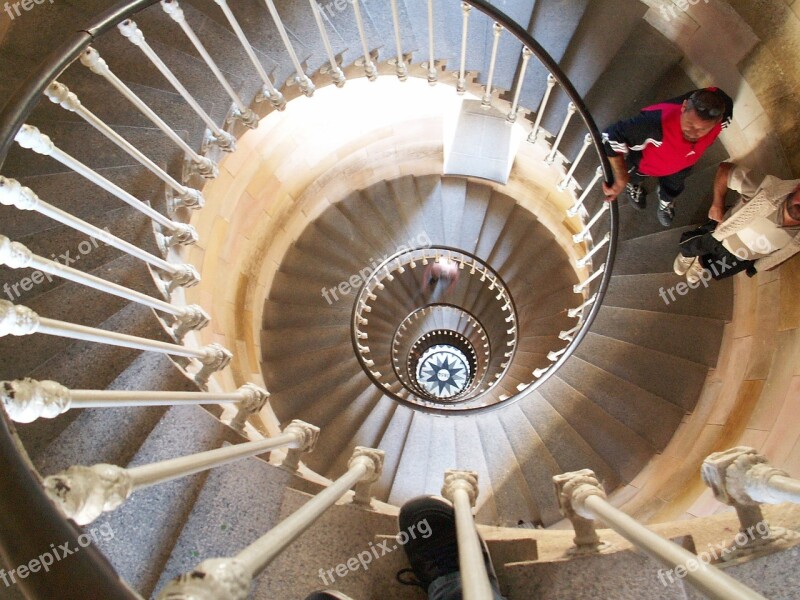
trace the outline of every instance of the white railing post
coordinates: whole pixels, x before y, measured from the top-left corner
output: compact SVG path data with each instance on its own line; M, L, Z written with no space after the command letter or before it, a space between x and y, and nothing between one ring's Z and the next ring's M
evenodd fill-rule
M606 211L610 210L610 202L603 202L600 208L585 226L581 232L573 235L573 242L576 244L582 243L588 236L592 228Z
M453 504L455 511L459 565L464 600L490 600L494 597L472 513L478 494L477 473L463 470L447 470L441 495Z
M579 331L582 326L582 323L579 324L568 330L563 330L558 334L558 338L562 340L571 342L574 338L574 335Z
M120 135L93 113L83 106L77 95L73 93L64 85L54 80L48 87L45 92L48 98L54 103L69 111L77 114L120 148L164 182L168 186L177 193L180 205L193 209L199 209L203 207L205 201L201 192L187 187L181 184Z
M17 305L5 300L0 300L0 337L7 335L22 336L37 333L136 349L197 359L203 367L193 376L199 385L205 385L212 374L226 367L232 359L232 354L219 344L211 344L200 349L190 348L170 343L85 326L67 322L41 317L28 307Z
M200 276L192 266L187 264L175 265L151 254L121 239L106 231L73 216L43 201L29 188L22 186L18 181L0 176L0 204L11 206L21 210L32 210L84 233L93 238L118 249L163 271L171 279L168 292L179 286L190 287L200 282Z
M47 135L43 134L35 127L26 124L16 133L15 140L22 148L29 149L39 154L51 157L142 213L171 233L170 244L190 245L196 242L198 238L197 233L192 225L174 222L82 163L78 161L57 147Z
M38 381L27 378L22 380L0 382L0 398L10 418L15 422L29 423L41 418L53 418L72 409L156 406L199 405L212 404L238 404L245 410L258 406L258 401L268 396L266 391L251 384L246 384L234 392L219 393L213 392L170 392L99 390L71 390L53 381Z
M99 464L91 466L75 465L62 472L45 478L43 485L46 493L61 509L66 516L80 525L85 525L93 521L103 513L112 511L121 505L135 491L197 473L245 458L259 455L278 448L303 446L307 441L303 438L305 431L300 427L275 437L219 448L191 455L130 468L124 468L108 464Z
M462 11L462 36L460 52L460 64L457 83L457 93L464 94L466 90L466 59L468 39L469 16L472 8L468 3L462 1L461 5Z
M602 248L610 242L611 235L608 231L601 240L596 244L592 248L586 255L581 258L576 260L576 267L585 267L591 260L595 254L599 252Z
M299 470L301 456L312 452L317 442L320 432L319 428L299 420L293 420L286 428L284 432L293 431L297 429L303 429L302 433L304 437L305 443L301 446L289 449L280 465L281 468L287 471L295 473Z
M528 142L535 143L538 137L540 130L541 122L550 97L556 82L555 78L550 72L547 77L547 86L536 117L534 125L527 139Z
M143 33L133 20L129 19L119 23L118 28L122 35L141 50L144 54L192 108L206 125L212 134L210 142L227 152L234 152L236 147L235 139L231 134L222 130L211 118L146 41Z
M311 80L305 73L299 60L280 16L274 4L273 0L264 0L265 4L276 27L296 72L296 76L292 80L294 84L298 85L302 93L307 97L311 97L315 91L315 87Z
M186 307L173 306L167 302L78 270L32 253L27 247L4 236L0 235L0 264L16 269L25 268L35 269L44 273L66 279L106 293L118 296L174 316L177 321L173 332L180 341L188 331L202 328L209 323L210 318L199 306L193 305Z
M487 109L491 107L492 95L492 87L500 38L504 28L499 23L495 22L492 27L493 33L493 40L486 86L481 102L482 108Z
M199 175L206 178L214 178L218 176L218 169L216 164L208 158L199 154L194 150L162 119L146 104L123 82L111 71L105 61L93 47L85 50L80 58L81 63L94 73L102 77L107 81L153 123L190 158L192 166Z
M286 105L286 101L282 94L275 88L270 78L255 53L238 21L228 5L226 0L213 0L219 5L240 42L264 84L260 93L259 100L268 99L274 108L280 111L285 109Z
M369 81L375 81L378 75L376 67L372 60L360 6L360 0L352 0L357 27L362 47L363 57L355 63L361 62Z
M573 293L581 293L595 280L600 277L603 272L605 271L606 263L603 263L585 280L579 284L573 285Z
M323 67L319 72L326 72L330 73L333 83L339 88L343 87L346 82L346 78L338 63L325 27L317 0L309 0L310 5L328 58L329 63L329 67Z
M524 82L526 72L532 52L527 46L523 46L522 51L522 62L519 76L516 83L511 107L506 119L507 123L511 124L515 123L518 115L518 110L519 100Z
M800 503L800 481L790 478L786 472L771 466L765 457L752 448L742 446L709 455L702 465L702 478L711 489L716 499L720 502L733 507L736 511L745 543L739 543L739 536L725 554L727 561L769 545L780 544L797 538L795 533L779 527L770 527L762 514L760 503L776 504L786 502ZM755 537L754 530L762 537Z
M556 351L552 351L548 352L547 356L548 360L554 362L562 355L566 352L568 346Z
M186 19L185 15L177 0L161 0L162 9L178 24L214 75L230 97L234 104L234 109L232 115L234 119L238 119L244 126L253 129L257 127L259 120L258 116L245 104L224 75Z
M567 216L574 217L578 212L591 191L603 176L603 171L601 166L598 166L595 173L594 177L584 189L580 197L567 212Z
M246 600L252 580L260 574L275 558L345 494L354 485L364 479L371 479L381 472L384 452L357 447L347 472L307 502L299 509L234 557L204 560L198 567L167 584L158 596L159 600L168 600L178 598L190 598L198 600L217 600L221 598L232 600Z
M556 475L553 480L561 514L572 523L576 535L573 539L574 547L569 550L569 554L579 555L596 554L610 547L609 545L601 541L596 531L594 520L583 516L575 510L574 506L576 489L580 487L582 491L587 489L599 494L604 494L601 486L591 470L585 469L581 471Z
M244 430L245 424L248 417L259 413L267 404L270 394L264 389L251 383L247 383L237 390L243 397L239 404L237 413L231 421L230 426L240 432Z
M428 34L428 60L427 69L428 77L427 79L429 84L434 85L438 80L438 73L436 69L434 36L434 21L433 0L427 0Z
M406 81L408 77L408 70L404 58L402 47L402 42L401 38L399 13L397 5L397 0L390 0L391 11L393 20L394 34L397 55L395 67L396 67L396 75L400 81Z
M565 516L574 515L589 522L599 519L640 550L673 570L679 566L685 573L685 579L707 597L713 600L766 600L764 597L715 567L699 559L696 555L677 544L663 538L610 504L606 499L605 494L593 472L589 470L583 470L554 477L561 506Z
M545 160L549 164L553 163L557 154L558 149L568 126L573 116L578 109L574 103L570 102L567 109L567 113L549 154Z
M584 142L569 170L566 174L564 178L557 187L560 192L566 189L572 179L574 173L586 152L592 143L592 139L591 135L587 133L584 139Z
M575 318L580 317L585 309L595 303L597 299L597 293L595 293L579 306L568 310L567 313L569 318Z

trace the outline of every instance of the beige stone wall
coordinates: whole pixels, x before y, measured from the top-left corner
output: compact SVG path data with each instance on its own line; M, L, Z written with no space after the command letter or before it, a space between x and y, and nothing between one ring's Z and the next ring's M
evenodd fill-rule
M773 464L800 478L800 343L800 259L794 259L772 272L761 273L751 280L742 274L735 279L734 319L726 327L717 368L711 371L695 411L688 415L667 448L633 482L614 495L614 502L633 515L656 522L708 515L725 510L702 483L698 468L707 454L738 445L751 446L764 453ZM728 152L738 162L787 178L800 176L800 130L797 92L800 88L800 0L742 0L698 2L668 20L663 9L674 0L645 0L652 8L645 17L685 52L684 67L698 85L718 84L736 97L735 125L721 138Z

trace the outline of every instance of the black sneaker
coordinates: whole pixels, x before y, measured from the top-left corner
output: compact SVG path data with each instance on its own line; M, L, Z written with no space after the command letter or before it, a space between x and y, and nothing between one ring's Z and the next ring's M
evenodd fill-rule
M657 213L657 217L660 224L664 227L670 227L673 221L675 215L674 204L661 201L659 201L659 205Z
M646 207L646 201L647 193L643 186L629 183L626 186L626 194L631 205L638 210L644 210Z
M417 532L415 537L410 536L404 547L411 569L403 569L396 575L399 582L408 585L417 585L426 590L435 579L459 570L458 550L454 508L444 500L428 496L421 496L406 502L401 508L399 515L399 531L404 532ZM420 523L426 523L423 532L430 531L427 538L419 533ZM401 576L409 573L413 572L416 580Z
M404 548L412 569L403 569L397 573L397 580L404 585L415 585L427 590L434 580L459 570L458 549L454 507L446 501L430 496L421 496L406 502L401 508L399 515L399 528L401 532L417 532L416 537L410 535ZM479 535L484 561L491 584L494 589L499 589L497 577L485 542ZM420 535L419 523L426 523L425 531L430 532L427 538ZM412 572L416 580L408 577Z
M305 598L305 600L354 600L350 597L340 592L333 590L326 590L324 591L320 591L314 592Z

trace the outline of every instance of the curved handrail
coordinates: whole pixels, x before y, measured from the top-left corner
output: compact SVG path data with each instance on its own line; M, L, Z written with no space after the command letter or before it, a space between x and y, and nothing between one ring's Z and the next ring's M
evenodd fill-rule
M79 538L77 529L64 519L44 493L33 469L20 452L15 434L4 415L0 415L0 467L5 475L0 480L0 553L10 566L24 564L48 549L51 544L68 543L77 545ZM123 0L93 20L86 28L79 30L45 59L13 94L0 113L0 168L4 163L16 135L42 96L48 84L64 71L99 36L134 14L158 2L158 0ZM91 545L64 561L58 561L46 576L20 580L21 587L34 597L85 598L87 585L98 597L133 599L138 597L119 578L99 551ZM466 0L473 6L499 23L526 46L552 74L575 105L591 136L607 182L612 181L610 164L602 149L599 131L578 93L552 58L529 34L506 15L484 0ZM607 267L597 291L598 301L593 304L583 327L558 361L551 366L551 374L569 357L585 335L598 310L609 283L617 243L618 223L617 207L614 203L610 212L611 237L606 260ZM544 381L545 377L535 382L515 399L531 391ZM69 584L77 579L84 582L81 588ZM500 405L485 407L490 410Z
M4 413L0 411L0 497L0 554L8 566L24 565L51 550L51 544L57 546L67 544L74 553L61 560L55 560L47 572L38 572L35 577L19 578L16 583L31 598L57 598L81 600L87 597L87 589L92 590L92 597L125 600L141 600L139 596L122 581L103 554L92 544L82 548L80 530L64 518L44 492L41 482L17 445L14 430ZM50 54L13 94L0 113L0 168L4 162L16 135L44 93L46 87L84 51L97 37L144 8L156 4L159 0L125 0L98 16L84 29L79 30L67 41Z

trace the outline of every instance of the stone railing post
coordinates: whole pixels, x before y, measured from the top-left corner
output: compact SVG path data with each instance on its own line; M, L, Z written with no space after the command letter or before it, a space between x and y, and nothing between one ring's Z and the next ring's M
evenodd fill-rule
M320 429L317 427L300 420L294 420L284 429L284 433L294 433L301 441L301 445L296 448L292 448L287 451L286 456L281 464L281 468L291 472L295 472L299 469L300 459L303 454L312 452L318 440Z
M594 495L605 498L605 492L593 472L588 469L561 474L553 477L561 514L571 522L575 531L574 546L569 553L581 555L599 553L608 545L601 541L596 531L594 519L592 515L581 510L582 502L586 497Z

